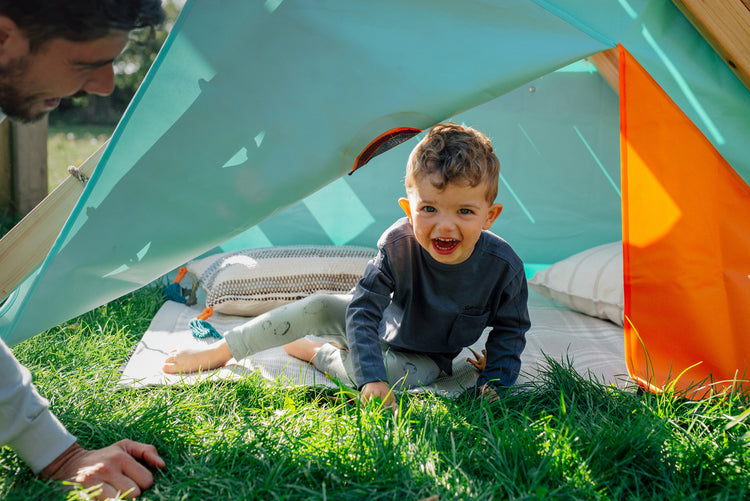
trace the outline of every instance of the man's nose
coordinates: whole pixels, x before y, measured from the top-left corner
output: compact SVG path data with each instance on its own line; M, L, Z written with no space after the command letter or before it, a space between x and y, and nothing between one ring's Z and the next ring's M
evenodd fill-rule
M89 78L81 89L88 93L105 96L111 94L114 89L114 70L112 65L106 65L96 70L90 74Z

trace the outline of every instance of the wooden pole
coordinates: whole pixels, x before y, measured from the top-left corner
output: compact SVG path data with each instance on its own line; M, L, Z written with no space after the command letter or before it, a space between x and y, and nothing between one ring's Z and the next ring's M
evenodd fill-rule
M43 262L84 189L84 183L71 175L65 180L10 231L0 241L0 298L4 299ZM106 143L78 167L79 172L87 178L93 173L108 143Z

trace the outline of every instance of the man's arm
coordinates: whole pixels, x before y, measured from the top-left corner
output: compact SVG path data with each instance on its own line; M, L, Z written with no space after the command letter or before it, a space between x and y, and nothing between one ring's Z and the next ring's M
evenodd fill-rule
M128 497L138 496L154 482L151 473L142 463L157 468L165 467L165 463L153 446L125 439L101 450L87 450L80 447L75 439L49 410L47 400L40 396L32 384L30 372L19 363L5 343L0 340L0 444L9 446L30 466L33 472L47 478L58 480L71 480L87 487L102 484L100 498L105 499L130 490Z
M0 444L10 446L34 472L38 473L77 441L49 410L47 401L34 389L30 372L18 362L6 344L0 340Z

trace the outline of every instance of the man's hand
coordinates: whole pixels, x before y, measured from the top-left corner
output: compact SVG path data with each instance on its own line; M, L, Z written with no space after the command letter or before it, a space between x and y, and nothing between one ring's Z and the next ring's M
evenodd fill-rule
M67 480L80 484L85 488L101 485L97 499L108 499L127 492L126 498L134 498L140 496L143 490L148 489L153 483L153 475L142 463L155 468L162 468L166 465L154 446L125 439L105 448L96 450L86 450L76 443L71 446L41 472L40 476L54 480L62 481Z
M387 408L391 408L396 406L396 402L392 392L388 384L382 381L376 381L374 382L366 383L363 387L360 396L361 401L365 403L374 398L380 398L383 403L383 406Z
M471 348L468 348L472 353L477 360L470 359L472 358L467 358L467 362L471 363L480 373L485 369L486 365L486 349L482 349L482 355L480 355Z

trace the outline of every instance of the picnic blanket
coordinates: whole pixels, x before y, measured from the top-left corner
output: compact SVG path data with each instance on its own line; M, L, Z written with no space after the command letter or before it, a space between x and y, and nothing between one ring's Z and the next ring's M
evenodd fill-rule
M232 359L225 366L218 369L191 374L164 374L161 369L170 351L215 342L216 338L195 338L187 324L201 313L202 305L187 306L173 301L166 301L157 313L121 371L120 385L139 387L152 385L189 384L208 379L237 379L258 372L267 380L286 385L322 385L335 388L336 384L313 366L290 356L280 347L261 352L239 361ZM522 373L518 378L519 383L533 381L548 363L547 357L569 365L586 378L593 377L602 383L623 386L628 383L624 352L623 329L613 323L576 312L530 291L529 296L529 309L532 326L527 335L527 346L522 355ZM475 385L477 370L465 360L472 355L466 347L453 361L453 376L440 378L428 386L410 391L430 391L447 396L454 396ZM239 324L246 322L249 318L215 313L209 322L221 333ZM476 352L481 352L487 337L487 330L472 347Z

